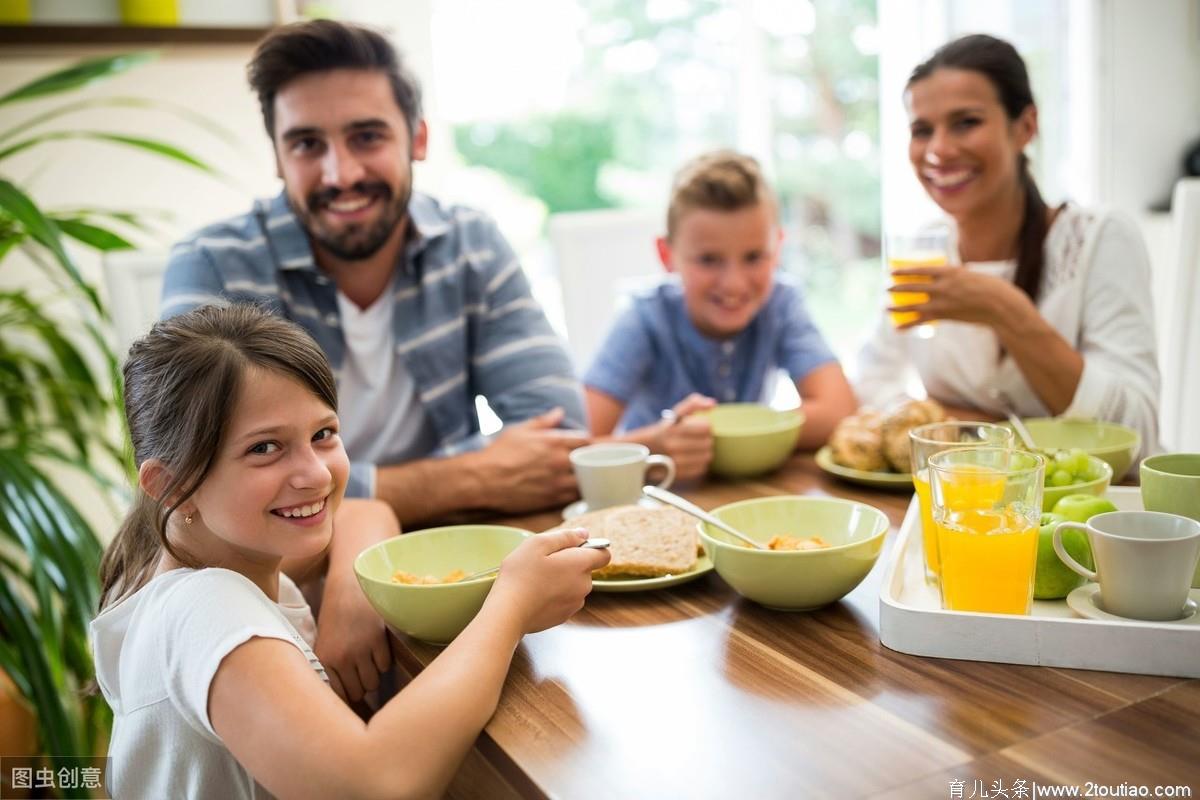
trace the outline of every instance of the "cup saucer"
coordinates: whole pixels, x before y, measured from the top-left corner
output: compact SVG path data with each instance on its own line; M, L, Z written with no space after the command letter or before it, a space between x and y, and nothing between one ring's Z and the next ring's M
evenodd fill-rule
M589 508L584 500L580 500L570 504L563 509L562 514L563 520L567 520L589 512ZM649 497L642 497L637 501L637 505L647 508L659 508L663 505Z
M1136 622L1200 627L1200 589L1192 589L1186 602L1181 617L1173 620L1141 620L1121 616L1105 611L1100 604L1100 586L1096 583L1087 583L1071 592L1066 599L1068 606L1078 615L1089 619L1105 621Z

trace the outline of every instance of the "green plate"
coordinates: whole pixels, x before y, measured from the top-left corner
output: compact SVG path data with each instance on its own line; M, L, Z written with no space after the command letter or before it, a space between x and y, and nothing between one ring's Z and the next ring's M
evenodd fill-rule
M593 579L593 587L595 591L619 593L624 592L633 592L671 587L691 581L704 575L713 570L714 566L707 554L698 556L695 566L689 571L674 575L669 575L649 578L605 579Z
M868 471L855 469L838 464L833 460L830 446L824 446L815 455L815 461L820 468L847 481L877 488L897 490L912 490L911 473L899 473Z

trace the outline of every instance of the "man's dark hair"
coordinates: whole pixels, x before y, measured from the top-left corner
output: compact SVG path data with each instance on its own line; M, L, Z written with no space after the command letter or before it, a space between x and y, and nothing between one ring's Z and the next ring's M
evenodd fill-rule
M327 20L317 20L280 26L260 42L247 68L248 82L258 96L266 129L273 141L275 132L274 100L279 91L290 82L306 74L342 69L379 71L387 75L396 102L406 119L410 135L414 137L421 117L421 92L415 78L406 70L397 52L384 36L368 28Z

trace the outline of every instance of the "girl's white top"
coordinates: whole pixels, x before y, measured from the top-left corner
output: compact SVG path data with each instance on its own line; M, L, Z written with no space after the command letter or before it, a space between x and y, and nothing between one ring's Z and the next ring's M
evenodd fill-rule
M1084 369L1071 404L1060 416L1108 420L1133 427L1142 434L1142 456L1157 451L1160 380L1156 353L1150 267L1145 245L1132 222L1116 214L1068 206L1059 213L1047 234L1042 287L1037 305L1039 312L1084 359ZM951 405L973 407L1002 417L1009 402L1021 417L1049 416L1049 412L1032 389L1010 355L1002 355L998 337L989 326L938 320L931 337L923 338L913 330L898 332L884 313L871 339L860 351L854 377L860 403L882 409L903 399L914 368L929 396ZM968 263L963 267L1013 280L1017 262L1011 261Z
M209 688L223 657L254 636L287 641L303 652L321 679L328 678L312 650L316 630L311 610L295 584L281 573L278 604L270 600L254 583L237 572L218 568L199 569L177 569L157 576L132 595L105 610L91 623L90 632L98 683L115 716L110 746L109 793L116 798L221 798L225 800L270 797L230 753L212 727L207 711Z

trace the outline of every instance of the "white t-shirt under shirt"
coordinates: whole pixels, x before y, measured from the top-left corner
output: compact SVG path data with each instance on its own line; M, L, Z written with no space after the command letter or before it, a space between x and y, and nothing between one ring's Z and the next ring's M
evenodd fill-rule
M427 456L437 445L436 433L417 396L415 382L403 364L397 351L393 321L395 305L394 286L390 285L368 308L361 308L338 290L337 299L346 352L338 378L340 435L352 460L383 464L392 464ZM375 496L375 482L372 474L370 496Z
M1072 402L1061 416L1104 419L1130 426L1142 433L1142 455L1158 450L1158 410L1160 386L1150 285L1150 263L1136 226L1118 215L1068 206L1059 212L1046 237L1042 287L1036 304L1041 315L1084 359L1084 369ZM948 403L1004 415L1007 399L1021 417L1048 416L1048 411L1010 356L1002 356L998 337L989 326L939 320L930 339L895 330L884 314L872 338L859 354L855 387L861 403L884 408L905 396L909 369L915 369L929 395ZM1015 261L968 263L963 268L984 272L1011 281L1016 271Z
M199 569L177 569L157 576L136 592L105 610L91 623L90 634L98 683L115 716L108 754L112 757L109 789L114 798L217 798L237 800L270 796L232 756L212 727L208 714L209 687L223 658L252 637L276 638L294 644L308 659L319 677L329 680L312 650L316 629L311 611L297 587L284 575L280 576L279 603L272 602L254 583L237 572L218 568Z

